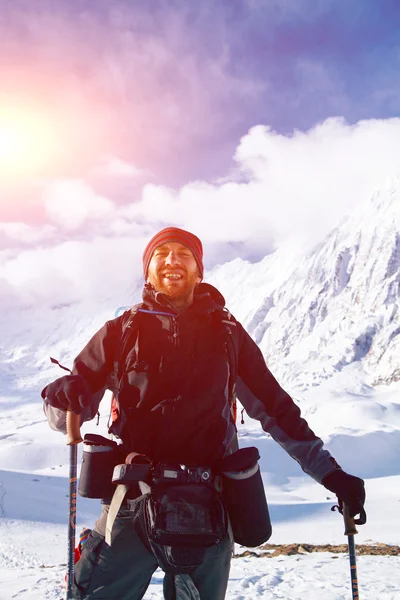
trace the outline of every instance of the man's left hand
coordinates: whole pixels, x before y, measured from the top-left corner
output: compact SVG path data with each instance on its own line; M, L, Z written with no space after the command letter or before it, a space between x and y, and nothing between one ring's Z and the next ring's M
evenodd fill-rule
M363 509L365 501L365 491L364 482L362 479L344 472L341 468L330 473L323 479L322 483L327 489L336 494L339 500L343 501L348 508L350 517L352 518L356 515L360 514Z

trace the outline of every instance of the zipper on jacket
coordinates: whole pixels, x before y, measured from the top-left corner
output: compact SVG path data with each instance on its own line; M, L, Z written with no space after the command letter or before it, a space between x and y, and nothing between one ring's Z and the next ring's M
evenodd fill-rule
M172 322L173 338L174 344L177 349L178 347L178 328L177 321L175 316L172 316Z

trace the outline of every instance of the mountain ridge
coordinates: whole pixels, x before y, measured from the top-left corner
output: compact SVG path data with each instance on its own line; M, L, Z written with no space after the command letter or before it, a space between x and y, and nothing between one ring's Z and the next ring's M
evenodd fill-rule
M251 309L246 312L240 309L240 299L245 294L238 276L234 282L230 266L226 266L230 279L229 289L224 281L222 269L211 274L210 281L219 285L230 303L238 309L239 317L260 347L272 369L285 382L305 385L306 379L316 385L354 362L360 362L365 370L367 382L373 385L398 381L400 376L397 358L400 354L400 191L390 182L381 191L377 191L357 208L341 225L330 233L325 240L313 249L292 259L291 267L276 287L268 282L268 269L276 270L281 249L256 265L247 265L248 280L262 276L262 268L266 274L264 282L259 282ZM314 370L310 380L310 368Z

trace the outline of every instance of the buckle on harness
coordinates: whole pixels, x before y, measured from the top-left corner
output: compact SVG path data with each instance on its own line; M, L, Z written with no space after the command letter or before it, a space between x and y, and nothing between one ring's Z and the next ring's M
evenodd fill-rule
M128 485L142 481L146 482L150 481L151 469L151 464L119 464L114 467L112 478L112 484L123 484Z
M140 481L149 482L151 481L152 464L148 457L142 454L131 452L125 457L125 463L116 465L113 471L112 479L112 483L129 485Z
M197 484L201 483L206 484L213 484L214 478L211 468L202 466L188 466L183 464L171 463L158 463L153 467L152 482L154 485L171 483L178 484L186 484L190 483Z

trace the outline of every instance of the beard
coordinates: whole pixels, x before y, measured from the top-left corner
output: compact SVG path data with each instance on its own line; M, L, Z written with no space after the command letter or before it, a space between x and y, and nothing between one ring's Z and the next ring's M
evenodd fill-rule
M182 269L175 271L183 277L178 280L167 280L164 276L162 271L158 272L156 275L150 276L148 280L155 290L164 294L171 300L185 300L189 298L193 295L194 290L198 283L198 273L189 274ZM174 272L171 269L170 272Z

